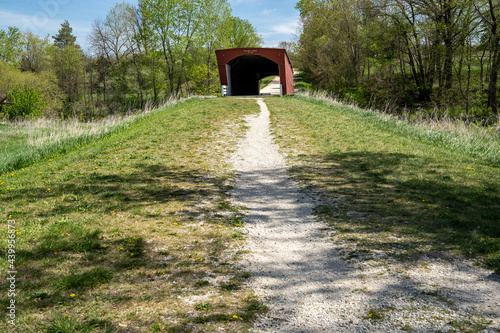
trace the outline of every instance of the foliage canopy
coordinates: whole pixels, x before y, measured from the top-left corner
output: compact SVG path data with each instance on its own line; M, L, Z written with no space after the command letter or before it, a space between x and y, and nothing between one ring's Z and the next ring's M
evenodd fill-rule
M69 22L65 20L50 44L48 36L42 38L30 32L21 33L18 28L10 27L8 31L0 31L0 70L9 74L5 77L0 77L0 97L4 96L17 85L27 86L39 92L44 103L44 113L58 117L73 117L89 120L116 113L125 113L131 110L143 108L147 103L157 104L173 96L185 96L193 94L219 94L219 84L215 50L221 48L261 46L262 39L248 21L233 16L231 6L227 0L139 0L137 7L126 3L118 3L109 11L104 19L95 19L88 37L90 49L84 52L77 43L77 39Z

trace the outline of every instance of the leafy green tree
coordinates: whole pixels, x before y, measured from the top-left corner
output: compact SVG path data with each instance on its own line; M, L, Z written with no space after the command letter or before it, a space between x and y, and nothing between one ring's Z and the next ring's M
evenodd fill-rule
M300 2L301 15L303 23L303 30L299 42L299 56L300 62L310 77L315 78L317 84L326 87L344 87L359 83L358 79L362 70L362 59L363 53L361 13L353 10L357 8L355 0L327 1L314 1Z
M67 20L62 23L57 35L52 36L54 43L51 49L51 54L52 66L56 75L59 87L65 96L64 102L66 110L63 110L63 115L74 106L83 98L86 96L85 91L85 67L86 63L84 54L80 47L76 42L76 37L72 33L72 28ZM90 107L88 105L83 108Z
M165 77L170 95L179 95L184 84L187 80L186 74L190 70L185 67L191 64L191 53L193 49L198 32L199 33L202 20L201 19L203 12L203 1L195 0L140 0L139 6L144 24L144 28L148 31L147 35L152 36L158 41L157 50L161 52L165 64L164 71Z
M193 75L198 78L196 86L197 92L203 94L213 94L219 91L218 74L218 69L215 54L216 49L226 48L229 44L229 33L231 30L233 18L231 14L232 10L227 0L209 0L204 3L202 23L199 39L199 51L200 57L195 70L197 73Z
M161 73L162 61L162 56L159 47L158 41L154 38L154 34L145 20L143 16L143 11L141 7L137 7L133 9L135 14L133 18L134 22L133 26L134 30L134 39L136 43L133 49L134 67L135 65L140 90L145 89L149 90L152 98L152 102L156 105L159 101L159 96L167 83L161 77L165 75Z
M31 32L23 33L23 49L21 55L20 68L24 71L29 71L38 73L44 70L48 70L50 58L49 53L49 48L50 44L48 36L44 38L41 38Z
M28 86L24 86L24 87L17 85L7 94L7 97L12 104L4 107L4 111L7 118L11 120L16 119L35 118L39 118L43 116L43 109L44 105L41 92Z
M5 96L16 87L29 87L39 92L40 93L44 108L44 113L53 116L57 116L61 109L64 96L58 86L58 81L56 75L50 68L46 68L38 73L27 71L22 71L19 69L1 62L0 63L0 96Z
M61 24L61 28L58 30L58 34L52 37L54 40L54 45L55 45L60 48L63 48L67 46L72 46L76 45L76 38L77 37L72 34L73 29L72 28L67 20L66 20Z
M263 44L262 36L258 35L256 30L253 26L248 20L242 19L238 17L233 17L230 22L231 22L229 38L230 40L229 47L233 48L254 47L259 47Z
M66 102L71 103L80 99L83 95L82 87L85 79L84 76L85 58L80 48L75 45L68 45L63 48L55 47L52 48L52 65L56 74L59 87L66 97Z
M23 43L22 36L19 28L9 26L7 31L0 30L0 60L1 60L10 65L18 66L18 65Z
M500 70L500 5L498 1L488 0L485 3L477 5L475 7L482 19L484 26L487 27L489 41L490 61L491 65L489 78L488 91L488 99L487 104L491 109L494 114L499 114L498 97L498 74Z
M497 99L498 91L497 84L500 67L500 38L498 22L500 2L491 0L468 1L462 0L299 0L296 6L300 13L302 30L298 44L297 61L305 72L307 77L314 85L334 91L342 97L353 98L362 103L374 103L378 106L389 104L403 107L448 108L463 107L467 111L473 106L484 108L486 103L495 114L498 110ZM488 89L483 91L484 63L488 63ZM488 101L484 100L487 93Z
M232 17L229 3L225 0L140 0L139 6L141 21L141 34L144 45L148 45L148 51L150 55L156 54L161 56L162 60L156 59L158 67L162 67L168 95L178 95L193 90L209 92L216 89L215 74L215 57L214 52L216 48L243 47L252 47L259 46L262 42L261 37L256 33L255 29L248 21Z

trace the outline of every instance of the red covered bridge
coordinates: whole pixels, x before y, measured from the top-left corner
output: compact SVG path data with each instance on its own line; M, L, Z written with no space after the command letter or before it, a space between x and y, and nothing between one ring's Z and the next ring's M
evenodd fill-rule
M223 94L225 96L259 95L259 81L268 76L280 76L280 81L281 95L294 94L293 81L293 71L291 63L285 49L271 48L235 48L231 49L217 50L216 53Z

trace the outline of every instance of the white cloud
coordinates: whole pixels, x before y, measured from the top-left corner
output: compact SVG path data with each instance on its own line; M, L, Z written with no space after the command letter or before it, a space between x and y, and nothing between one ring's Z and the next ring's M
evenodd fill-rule
M277 25L272 27L272 32L278 34L292 34L296 33L297 29L297 23L293 24L283 24Z
M257 0L232 0L228 2L232 3L231 4L231 5L248 4L254 3Z
M291 39L292 35L297 34L297 30L299 25L299 21L298 17L293 19L287 18L282 18L276 17L274 22L269 22L266 24L266 28L261 30L260 34L267 39L266 37L270 37L274 39L281 37L283 39Z
M14 26L20 28L21 31L30 31L41 36L48 34L55 34L61 27L61 23L64 23L58 18L51 18L43 11L38 12L33 15L26 15L0 10L0 20L2 21L2 25L7 26ZM70 22L70 24L73 29L74 34L81 33L87 33L91 30L84 24Z
M56 31L59 29L61 22L55 20L49 17L46 13L42 11L38 12L34 15L27 15L15 13L14 12L2 11L0 9L0 17L3 25L8 26L14 26L19 28L23 31L28 30L36 34L41 34L44 32L57 28Z
M61 27L61 23L65 21L58 18L51 18L43 11L38 12L33 15L26 15L13 12L5 11L0 10L0 20L2 23L0 27L1 30L3 25L4 27L13 26L17 27L22 31L29 31L41 37L44 37L48 35L52 36L56 34ZM77 38L77 43L85 48L87 37L90 31L90 25L84 24L87 22L76 22L70 21L70 24L73 29L73 33Z
M259 15L268 16L273 14L278 10L276 9L266 9L262 10L259 14Z

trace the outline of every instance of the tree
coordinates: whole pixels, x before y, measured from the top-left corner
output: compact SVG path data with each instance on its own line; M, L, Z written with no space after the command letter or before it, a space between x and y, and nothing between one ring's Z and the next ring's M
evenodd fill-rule
M227 0L207 0L204 5L203 15L199 41L199 48L200 60L197 65L200 75L198 75L200 79L196 88L200 93L209 94L214 93L219 90L218 79L218 71L215 54L215 49L228 47L229 37L228 31L230 31L233 18L231 14L232 10Z
M54 45L55 45L60 48L64 48L64 47L72 45L76 45L76 37L72 34L72 30L73 30L70 26L69 22L66 20L61 24L61 28L58 30L58 34L52 37L54 40Z
M1 60L10 65L17 66L19 62L19 58L21 53L21 49L23 44L22 37L20 30L16 27L11 27L9 26L7 31L0 30L0 60Z
M190 61L190 52L194 42L195 36L200 28L202 8L201 1L194 0L190 1L180 0L143 0L139 2L139 6L143 20L144 27L147 31L146 35L153 37L157 40L157 50L160 51L165 63L164 72L166 81L170 95L177 95L181 92L182 86L186 79L186 70L185 65Z
M52 71L46 68L39 73L36 73L28 71L23 71L0 61L0 95L6 96L17 87L23 91L28 87L39 92L40 100L43 104L44 112L48 114L57 115L62 105L63 94L58 87L58 83L57 79Z
M480 104L483 73L483 58L490 56L488 104L495 113L498 109L496 100L498 72L500 68L500 38L498 22L500 4L493 0L470 1L466 0L300 0L295 7L300 11L302 26L298 47L298 61L310 81L315 85L335 91L342 97L347 95L362 103L376 103L380 106L389 103L404 107L411 106L430 108L463 106L467 110ZM476 84L474 67L478 61L480 66L480 84ZM465 98L468 103L463 104L460 98Z
M129 58L132 54L136 43L134 27L135 13L134 9L128 4L123 3L115 5L108 13L104 21L97 19L93 24L89 39L93 52L97 58L103 58L107 61L99 61L99 64L107 64L108 68L100 73L108 73L112 76L114 83L113 89L115 94L115 99L121 99L128 91L128 84L127 73L130 62ZM107 78L103 76L104 90L106 90L106 82Z
M6 95L12 104L6 106L4 111L7 117L11 120L16 119L35 118L39 118L43 116L43 111L44 105L41 92L28 86L14 86L10 92Z
M231 22L230 32L229 37L229 47L233 48L254 47L260 47L263 41L261 36L257 34L256 30L248 20L242 19L238 17L233 17L230 22Z
M76 42L76 38L72 33L72 29L67 20L62 23L57 35L53 36L54 42L51 52L52 66L58 80L58 86L65 95L65 107L68 110L85 95L83 89L85 81L85 57L80 47Z
M21 59L20 66L23 71L40 72L48 67L49 57L49 47L50 43L48 37L42 38L36 35L31 32L27 32L23 34L23 49L21 55Z
M361 14L356 11L358 4L356 0L327 1L317 1L311 0L300 2L297 7L301 10L301 16L303 24L303 28L299 43L299 59L310 77L314 77L317 83L324 86L346 87L357 83L361 70L363 50L361 35Z
M150 28L143 15L143 10L139 7L135 7L134 12L135 14L133 18L134 39L136 43L133 49L134 65L135 66L139 85L141 90L146 89L152 90L152 102L156 105L159 101L159 96L164 85L164 81L161 80L161 74L160 69L162 64L158 41L154 37L154 33ZM141 66L139 64L139 58L141 61ZM141 71L141 67L145 69Z
M298 45L297 44L295 41L282 41L278 43L278 48L281 48L286 49L287 53L290 57L292 57L296 54Z
M497 98L498 73L500 69L500 7L499 3L492 0L487 0L486 4L482 6L476 6L476 8L481 17L484 24L487 28L489 35L490 60L491 64L488 89L488 99L487 104L491 109L494 114L499 114L499 110Z
M66 96L67 105L78 100L81 95L81 88L84 81L84 72L85 58L80 48L75 45L68 45L61 49L54 47L52 51L52 65L55 71L58 81L59 86Z
M122 58L129 56L134 43L134 31L133 27L135 14L133 9L129 4L121 3L114 6L108 13L104 21L98 19L94 21L89 38L92 48L97 56L104 56L110 60L115 60L119 62Z

